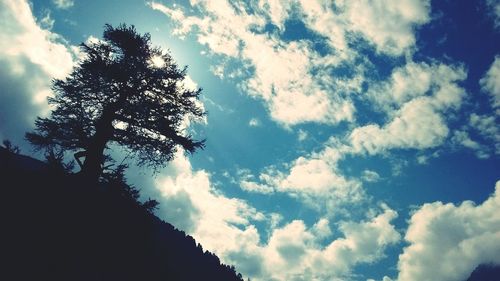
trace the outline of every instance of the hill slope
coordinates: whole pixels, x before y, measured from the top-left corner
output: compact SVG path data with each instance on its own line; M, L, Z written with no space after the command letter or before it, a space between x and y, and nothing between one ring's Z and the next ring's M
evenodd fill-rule
M0 184L1 190L0 205L2 209L2 261L1 280L196 280L242 280L240 275L235 273L234 268L221 264L216 256L206 251L189 236L157 218L135 201L123 195L117 188L106 185L95 187L84 186L78 176L51 168L43 162L24 156L11 153L0 147Z

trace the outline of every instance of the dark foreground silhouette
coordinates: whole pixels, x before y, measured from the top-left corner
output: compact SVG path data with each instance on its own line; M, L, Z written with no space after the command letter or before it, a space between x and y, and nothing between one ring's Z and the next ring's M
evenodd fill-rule
M117 183L109 183L96 186L85 186L78 175L65 173L61 168L24 156L12 153L0 146L0 181L1 193L0 202L2 217L0 230L2 239L0 254L0 280L166 280L242 280L241 276L235 272L234 268L220 263L218 257L202 248L194 239L153 215L150 208L137 202L133 196L134 192Z
M99 186L85 186L77 175L65 173L61 167L47 164L29 157L13 153L0 146L0 205L1 217L0 280L35 280L39 281L74 280L96 281L101 280L173 280L207 280L211 281L242 280L241 276L235 272L234 268L220 263L218 257L202 248L194 239L153 215L147 205L141 205L135 200L133 190L126 190L127 186L117 183L110 183ZM500 281L500 265L479 265L466 281Z
M467 281L496 281L500 280L500 265L487 264L483 264L483 265L478 266L471 274Z

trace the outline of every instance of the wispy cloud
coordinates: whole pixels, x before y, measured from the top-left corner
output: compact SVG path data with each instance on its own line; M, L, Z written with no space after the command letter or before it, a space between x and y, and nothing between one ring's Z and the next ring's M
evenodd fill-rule
M364 170L362 173L362 179L367 182L376 182L380 180L380 176L377 172L370 170Z
M473 150L476 154L478 158L489 158L493 154L500 155L500 129L497 123L498 115L485 115L487 114L480 115L475 113L471 113L468 123L463 125L461 130L457 130L454 134L452 141L465 147Z
M494 22L495 28L500 28L500 2L497 0L485 0L487 7L490 11L491 17L492 17Z
M57 8L62 9L67 9L73 7L75 3L74 4L74 0L52 0L52 1Z

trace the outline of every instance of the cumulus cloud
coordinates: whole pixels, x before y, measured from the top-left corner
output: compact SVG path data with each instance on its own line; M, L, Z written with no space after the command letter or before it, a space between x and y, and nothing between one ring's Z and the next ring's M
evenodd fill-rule
M443 143L449 133L446 118L449 112L459 108L465 95L465 90L456 84L466 78L466 74L463 68L437 64L429 65L425 63L416 63L410 62L404 66L395 69L388 81L380 82L369 89L368 95L388 116L390 121L383 125L371 124L355 128L350 134L349 139L355 153L377 154L390 149L405 149L409 148L422 149L434 147Z
M435 280L452 281L465 280L478 265L490 263L500 264L500 216L498 212L500 205L500 180L496 185L494 193L482 204L476 205L470 201L464 201L458 206L450 203L446 204L439 202L425 204L416 210L411 217L405 239L409 244L399 257L398 267L399 271L398 281Z
M342 171L338 168L338 163L346 154L348 148L340 144L337 140L332 139L321 151L312 153L299 157L282 167L271 166L267 167L261 172L257 178L252 175L247 175L239 182L242 189L247 191L265 194L277 192L287 194L302 201L312 208L322 212L326 211L327 213L340 212L340 206L359 203L366 199L364 190L360 181L354 178L349 178L343 175Z
M466 78L465 70L460 66L453 66L437 63L432 64L409 62L395 69L387 80L378 82L369 87L366 97L375 105L376 109L387 116L385 125L369 124L356 127L342 139L331 138L320 151L299 157L289 163L283 168L269 167L260 174L258 179L247 180L242 183L242 188L248 191L268 194L274 192L282 192L298 198L319 208L333 209L347 202L353 203L363 201L366 197L360 180L346 177L337 165L348 155L368 154L373 155L387 152L394 149L411 149L424 150L442 145L450 134L448 120L460 107L465 96L465 90L458 84ZM484 159L487 155L484 146L474 141L465 133L455 132L451 140L478 151L476 153ZM492 119L486 119L476 116L471 119L472 124L491 138L499 134L492 127ZM379 180L379 175L371 171L364 171L360 178L367 182ZM395 173L400 173L401 163L396 166ZM326 204L317 204L322 201Z
M397 215L394 211L386 208L383 212L365 221L357 222L341 222L338 226L342 235L321 247L318 240L329 236L331 232L327 220L321 219L311 228L307 228L303 221L297 220L293 221L279 229L274 230L267 245L261 249L270 278L264 279L269 280L330 280L347 276L355 265L363 263L371 263L383 257L383 252L386 247L399 242L400 236L390 223Z
M322 150L301 156L281 167L271 166L263 169L258 177L246 178L240 181L241 189L251 192L269 194L276 192L285 193L321 210L337 210L342 204L362 202L366 197L361 181L370 182L379 180L379 175L372 171L364 171L359 179L346 177L338 164L348 155L368 154L373 155L388 152L395 149L416 149L421 151L443 145L450 134L448 122L454 112L459 109L465 96L465 90L458 84L466 78L465 70L460 66L453 66L437 63L432 64L410 62L395 69L387 80L378 82L369 87L366 98L373 103L378 111L386 115L388 122L382 125L370 124L355 127L343 139L332 138L324 144ZM479 143L472 140L467 133L457 131L452 134L452 142L474 149L481 158L488 157L487 148ZM491 118L487 119L474 115L470 123L491 140L498 135ZM404 162L395 165L394 173L399 173ZM421 156L420 162L425 162Z
M500 56L497 55L494 61L487 72L484 76L480 81L480 83L482 90L490 95L492 107L497 110L497 115L500 115L500 69Z
M376 47L379 52L394 55L400 55L406 50L414 45L414 27L428 21L429 1L406 0L397 2L387 1L383 3L364 1L335 1L334 4L322 1L252 1L246 4L226 1L194 1L190 3L199 10L199 14L187 15L184 9L166 6L155 2L150 3L151 7L169 16L176 25L174 33L181 37L191 32L196 35L199 43L207 46L211 53L239 63L241 69L245 69L241 87L246 93L263 101L268 108L272 118L286 127L306 122L313 122L331 124L354 120L355 108L350 94L361 90L366 62L348 43L354 40L352 33L359 34ZM311 32L323 36L329 49L328 54L320 54L308 38L297 40L283 40L281 36L286 28L286 21L292 18L294 14L304 14L304 23ZM223 64L216 67L219 77L225 77ZM268 24L278 27L278 32L270 32L265 29Z
M312 226L307 226L305 222L299 219L284 222L282 216L275 213L263 214L241 199L227 197L215 188L210 181L210 175L202 170L194 171L186 157L179 153L155 184L161 195L159 199L166 207L159 210L159 215L168 218L171 223L189 233L208 250L213 251L226 263L234 264L238 270L253 280L327 280L349 275L354 266L364 263L372 263L382 258L387 247L400 241L400 236L390 221L397 217L397 213L384 205L369 212L363 221L346 220L334 224L325 218L319 218ZM267 222L269 237L264 239L256 228L256 221ZM335 236L331 227L335 225L338 230ZM241 171L248 178L248 171Z
M160 192L161 200L165 200L167 208L161 211L160 215L169 218L169 222L189 232L199 239L208 249L216 249L218 253L223 253L228 250L236 247L241 235L254 235L249 221L265 219L263 215L244 201L239 199L226 197L213 187L210 181L210 176L205 170L193 171L189 161L180 151L169 167L169 172L158 179L156 186ZM243 231L238 227L244 227Z
M60 36L40 26L35 18L27 1L1 0L0 5L0 26L2 30L0 37L0 62L2 66L0 70L0 122L2 126L0 130L0 137L21 140L25 132L31 127L36 116L47 113L48 109L45 98L51 94L50 81L54 78L62 78L70 72L73 66L75 53L70 45L69 47Z
M348 32L355 32L360 35L376 47L377 51L391 55L399 55L415 44L414 27L429 22L430 1L407 0L394 2L389 0L379 1L356 0L354 1L333 1L333 4L338 12L334 13L331 9L331 2L322 2L310 4L310 1L303 0L301 1L304 12L308 19L307 23L314 30L329 38L331 43L336 49L343 50L347 50Z
M399 148L408 148L423 149L437 146L442 143L448 134L449 130L441 114L438 113L432 105L432 100L424 97L409 102L402 107L392 121L382 126L372 124L357 128L353 130L350 136L354 150L358 152L365 152L369 154L376 154L384 151L388 149Z
M430 1L405 0L396 2L389 0L373 2L374 1L361 0L359 1L345 1L346 12L353 29L361 33L377 46L377 50L383 52L394 55L398 55L408 48L415 44L415 38L413 30L415 26L423 24L429 21Z

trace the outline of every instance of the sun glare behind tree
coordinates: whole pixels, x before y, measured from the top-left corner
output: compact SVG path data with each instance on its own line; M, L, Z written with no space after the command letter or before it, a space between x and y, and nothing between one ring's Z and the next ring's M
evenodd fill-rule
M54 97L49 99L49 103L56 107L48 118L37 118L35 132L26 134L26 138L38 149L74 151L83 175L95 182L101 175L105 159L107 145L112 143L125 147L134 155L140 165L147 165L157 169L171 160L178 146L191 153L203 147L204 141L197 141L183 131L183 123L186 117L199 120L205 115L204 111L197 101L201 89L188 89L185 85L186 73L185 69L179 69L171 56L160 49L152 46L149 34L139 35L133 26L120 25L116 28L106 24L102 40L95 40L81 46L86 56L66 79L53 81ZM84 158L83 164L79 158Z

